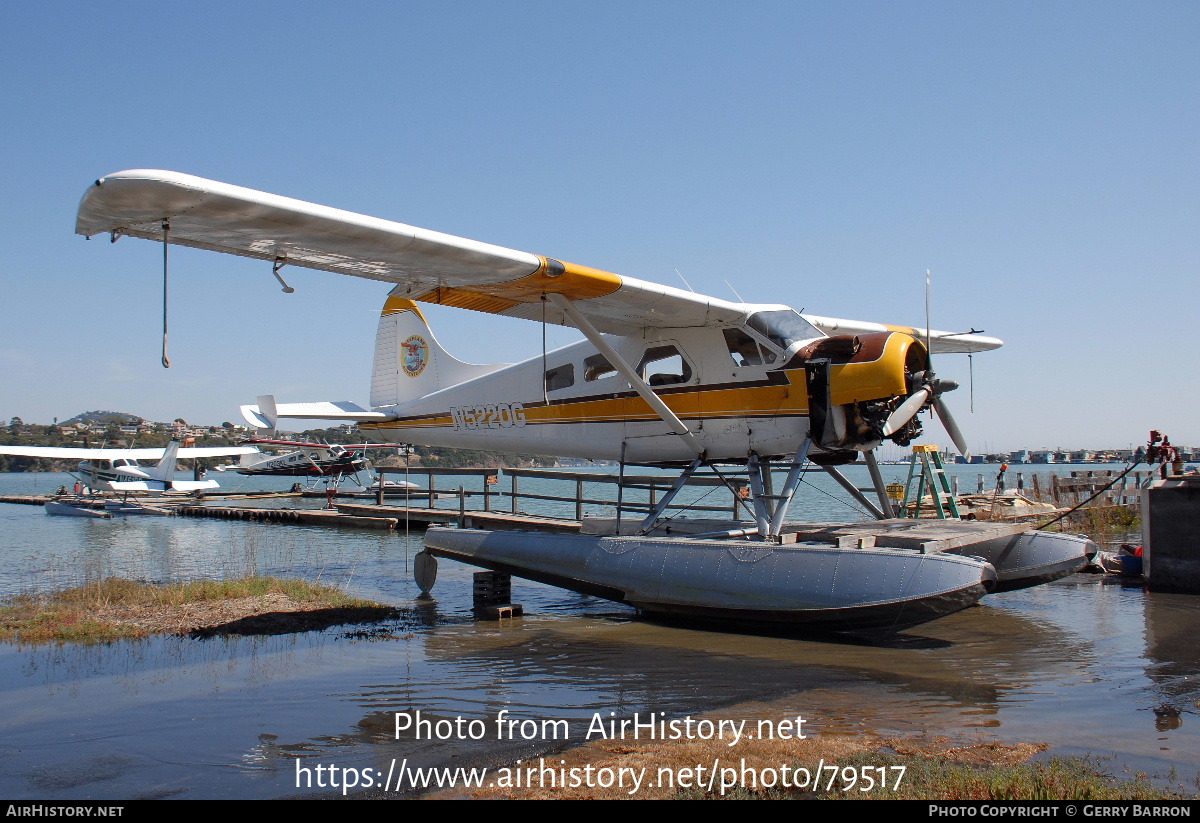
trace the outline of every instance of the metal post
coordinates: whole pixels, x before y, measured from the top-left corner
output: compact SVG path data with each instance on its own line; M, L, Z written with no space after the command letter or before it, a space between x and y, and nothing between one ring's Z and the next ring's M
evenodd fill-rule
M888 495L886 485L884 481L873 449L862 452L868 468L876 494L880 504L880 508L887 512L891 518L895 516L894 504Z
M511 474L511 512L515 515L517 512L518 480L518 476L515 474Z
M807 459L812 440L811 436L806 438L795 454L783 488L782 494L776 502L770 525L770 533L764 538L775 538L781 534L788 509L798 487Z
M833 478L877 519L887 519L886 515L876 505L863 495L859 489L852 483L834 466L821 465L821 468Z
M753 506L758 532L763 535L768 535L770 527L770 512L762 478L762 465L756 452L751 452L747 461L748 477L753 498Z
M460 485L458 489L459 503L459 515L458 528L465 528L466 516L465 500L466 498L464 485Z
M576 479L576 495L575 518L578 521L582 521L582 502L584 485L582 479Z
M617 534L620 534L620 526L622 515L625 463L626 443L623 439L621 446L617 492L616 510L617 528Z

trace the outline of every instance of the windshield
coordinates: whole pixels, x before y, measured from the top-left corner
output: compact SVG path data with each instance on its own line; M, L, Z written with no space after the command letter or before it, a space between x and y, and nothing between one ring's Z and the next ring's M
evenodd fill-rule
M822 337L822 333L793 310L780 310L758 312L750 317L747 324L750 328L762 334L781 349L786 350L797 342Z

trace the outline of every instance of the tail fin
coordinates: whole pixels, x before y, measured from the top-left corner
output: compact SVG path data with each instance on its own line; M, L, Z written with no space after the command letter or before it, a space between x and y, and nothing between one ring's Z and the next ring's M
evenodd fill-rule
M416 303L397 294L398 288L388 296L382 311L377 333L370 402L374 408L403 404L440 390L488 374L508 364L478 365L465 363L453 357L440 346Z
M276 431L278 422L278 413L274 395L263 395L257 397L258 405L259 409L264 420L269 423L269 427L271 431Z
M170 486L176 469L177 455L181 445L180 440L172 439L166 448L162 457L155 466L145 471L149 476L165 483Z
M218 484L215 480L191 480L177 481L173 479L176 471L176 463L181 444L179 440L172 439L166 448L162 457L155 466L146 469L146 473L152 478L148 483L162 483L164 491L191 492L206 489L217 488ZM118 484L114 484L114 489L118 489Z

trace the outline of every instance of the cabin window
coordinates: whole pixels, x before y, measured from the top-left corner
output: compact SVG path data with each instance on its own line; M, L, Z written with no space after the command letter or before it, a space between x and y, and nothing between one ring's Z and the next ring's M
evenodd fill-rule
M545 371L545 385L546 391L553 391L568 388L574 384L574 371L573 364L570 363Z
M764 335L769 341L785 351L797 342L825 336L819 330L794 311L789 310L759 312L751 316L747 322L751 329Z
M743 330L738 328L723 329L727 347L734 364L739 367L746 366L753 366L773 363L776 358L775 353L761 344Z
M584 376L585 382L591 382L616 374L617 370L609 362L603 354L596 354L585 359L584 364Z
M692 369L675 346L660 346L648 349L638 367L638 371L650 386L665 386L686 383L692 379Z

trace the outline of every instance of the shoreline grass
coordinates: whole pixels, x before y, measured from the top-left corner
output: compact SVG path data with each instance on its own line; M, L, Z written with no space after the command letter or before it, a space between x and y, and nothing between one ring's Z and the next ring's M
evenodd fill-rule
M54 642L95 643L179 631L181 620L199 625L286 607L301 610L332 608L379 608L380 604L352 598L335 588L287 578L251 576L230 580L201 580L182 583L156 584L111 577L61 591L17 596L0 605L0 641L37 643Z

